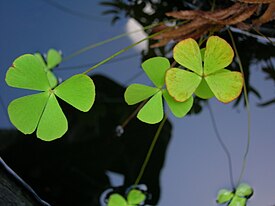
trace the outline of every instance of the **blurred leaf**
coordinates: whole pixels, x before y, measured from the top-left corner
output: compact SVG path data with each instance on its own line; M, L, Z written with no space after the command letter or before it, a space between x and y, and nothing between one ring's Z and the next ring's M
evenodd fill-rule
M252 195L253 194L253 190L251 186L245 183L241 183L237 188L235 194L241 197L248 197Z
M218 193L217 199L217 203L219 204L223 204L230 201L233 197L234 195L232 191L225 189L221 189Z
M146 195L142 192L141 191L136 189L132 189L128 194L127 196L127 200L129 205L139 205L141 203L145 201L146 197Z
M112 194L109 198L107 206L127 206L127 203L125 199L119 194Z

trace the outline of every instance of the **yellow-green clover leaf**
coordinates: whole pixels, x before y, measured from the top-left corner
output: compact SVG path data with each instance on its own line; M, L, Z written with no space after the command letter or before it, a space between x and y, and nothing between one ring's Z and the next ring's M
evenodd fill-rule
M216 36L211 36L207 41L205 49L200 50L199 46L195 40L190 38L180 42L174 47L173 54L175 61L189 70L185 70L177 68L172 68L167 71L165 79L168 92L176 101L183 102L192 96L193 93L202 98L207 99L215 96L220 102L227 103L232 101L240 95L244 82L242 74L239 72L234 72L224 69L226 67L233 61L234 53L230 45L224 40Z
M190 97L187 101L183 102L178 102L172 98L169 94L166 89L163 88L165 81L165 75L170 66L168 59L161 57L156 57L146 60L142 65L143 69L149 78L153 83L156 87L152 87L140 84L133 84L128 87L125 92L124 96L127 104L132 105L148 99L149 99L146 103L140 110L137 115L137 118L146 123L153 124L160 122L163 118L164 114L163 109L163 96L167 103L169 108L176 117L182 117L186 115L191 108L193 104L193 97Z
M253 190L251 186L247 184L243 183L240 183L234 192L231 191L226 189L221 189L218 193L217 199L217 203L220 204L228 203L228 206L246 206L247 199L248 199L252 196L253 192Z
M42 62L34 55L26 54L17 58L13 63L12 67L9 68L6 74L6 83L10 86L20 88L42 91L41 93L26 96L13 100L8 107L8 114L13 125L24 134L32 134L37 128L37 137L46 141L50 141L58 138L64 135L68 128L67 120L57 100L56 96L78 109L82 111L88 111L93 105L95 97L95 87L93 81L86 75L82 74L74 75L56 87L52 86L47 76L47 72Z

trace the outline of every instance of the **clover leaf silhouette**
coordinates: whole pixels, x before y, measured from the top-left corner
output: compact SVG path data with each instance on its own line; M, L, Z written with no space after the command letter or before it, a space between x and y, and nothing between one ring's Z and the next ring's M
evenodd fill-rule
M247 199L248 199L252 196L253 192L253 190L251 186L245 183L241 183L236 189L237 190L233 192L231 191L226 189L222 189L218 192L217 201L218 204L223 204L228 203L228 206L246 206Z
M36 133L38 138L46 141L50 141L58 138L65 134L68 128L67 120L57 100L56 96L78 109L85 112L89 110L92 106L95 98L95 87L91 78L83 74L78 74L71 77L55 87L50 84L45 66L37 56L30 54L26 54L19 57L14 61L12 66L8 70L6 74L6 83L10 86L18 88L40 91L39 93L21 97L12 101L8 107L8 114L13 125L24 134L31 134L37 129ZM50 60L50 69L57 61L51 59L48 52L48 66Z
M173 114L177 117L182 117L186 115L191 108L193 104L193 96L189 97L185 102L178 102L173 99L169 94L165 88L163 88L166 71L170 68L169 60L163 57L154 57L149 59L142 63L142 67L145 72L149 78L153 83L155 87L148 86L140 84L133 84L129 86L126 90L124 95L126 103L130 105L136 104L149 98L148 102L141 108L137 115L137 118L146 123L153 124L160 122L163 118L163 103L162 96L163 96Z
M108 202L108 206L135 206L139 205L146 200L146 195L141 191L136 189L132 189L128 194L127 196L127 200L121 195L117 193L112 194L109 198Z
M233 61L234 53L230 45L223 39L217 36L211 36L207 41L205 49L200 50L199 46L196 41L191 38L186 39L178 43L174 48L173 55L176 62L188 69L189 70L185 70L177 68L172 68L167 71L165 79L168 92L176 101L183 102L187 100L193 93L202 98L207 99L215 96L220 102L227 103L232 101L239 96L242 90L244 80L242 74L239 72L234 72L224 69L226 67Z

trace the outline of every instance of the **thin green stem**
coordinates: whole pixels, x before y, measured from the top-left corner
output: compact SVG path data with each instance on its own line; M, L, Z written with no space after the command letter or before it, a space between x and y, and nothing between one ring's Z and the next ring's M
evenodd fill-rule
M88 46L76 51L70 55L65 58L64 58L62 62L68 61L69 60L87 51L97 47L113 41L129 35L132 34L137 33L142 31L147 30L159 25L160 23L156 24L154 24L144 27L141 29L136 30L129 32L123 33L119 35L113 37L102 41L94 44L92 44Z
M160 136L160 133L167 119L167 115L165 115L158 128L156 132L152 142L149 149L142 166L138 176L134 184L135 185L139 184L140 181L143 175L147 165L150 159L152 153L157 141L159 136Z
M117 52L116 53L101 61L95 65L88 69L84 72L83 73L83 74L87 74L88 73L94 69L102 65L119 55L134 47L143 42L160 34L163 33L172 28L173 27L168 27L170 28L167 28L159 32L153 34L137 42L122 49Z
M249 102L247 89L245 81L244 82L244 96L246 105L247 115L247 128L248 126L247 135L247 142L244 155L243 158L243 160L241 172L239 178L237 182L237 184L238 186L244 174L246 166L247 160L248 155L250 146L251 138L251 115ZM232 42L233 48L235 52L238 62L240 69L240 70L244 77L244 72L240 57L238 53L234 39L229 27L228 31L230 38Z

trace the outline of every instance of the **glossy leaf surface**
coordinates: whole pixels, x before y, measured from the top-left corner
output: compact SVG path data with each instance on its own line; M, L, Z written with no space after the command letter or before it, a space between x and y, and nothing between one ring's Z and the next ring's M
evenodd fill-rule
M233 49L231 47L226 41L221 38L217 36L212 36L210 37L209 37L206 44L206 48L204 56L204 75L208 75L226 67L232 62L234 55Z
M228 202L232 199L234 195L232 191L225 189L221 189L218 194L217 198L217 202L218 204L222 204Z
M50 141L58 138L64 135L68 128L68 125L67 120L54 94L52 93L49 98L46 105L38 125L37 132L37 137L45 141Z
M167 58L161 57L153 57L155 58L151 58L142 63L142 67L145 72L150 79L154 84L156 87L161 88L164 84L165 74L167 69L169 69L170 65L169 61Z
M113 194L109 197L108 204L107 206L127 206L127 203L125 199L119 194Z
M49 94L48 92L42 92L44 93L35 94L22 97L14 100L10 103L8 107L8 111L9 117L13 125L20 131L25 134L30 134L34 132L37 127L38 124L46 104L48 100Z
M50 87L48 79L43 65L38 59L38 58L33 55L29 54L25 54L17 58L13 63L12 67L10 67L6 74L6 83L10 86L18 88L31 89L33 90L44 91L48 90Z
M165 80L166 82L167 89L169 93L176 101L183 102L190 98L191 94L192 95L199 85L202 78L198 75L192 72L176 68L172 68L167 71Z
M234 100L235 99L239 96L242 90L243 84L243 77L241 73L239 72L233 72L226 70L222 70L222 71L212 74L206 77L205 78L206 81L208 85L218 100L224 103L227 103Z
M176 61L177 62L183 66L193 71L199 75L202 75L203 73L202 65L202 61L200 49L197 43L194 39L190 38L184 40L179 42L174 48L173 52L173 56Z
M174 115L175 116L179 118L183 117L189 112L193 105L193 98L192 96L187 100L184 102L178 102L173 99L169 94L167 90L163 90L163 96L168 105L168 106Z
M140 102L144 100L145 100L158 92L160 90L157 88L148 86L140 84L133 84L128 87L127 88L124 94L124 98L126 102L128 105L132 105Z
M82 74L78 74L71 77L58 86L54 89L54 93L60 98L68 103L81 111L87 112L92 106L94 102L95 98L95 87L93 82L91 78L86 75Z
M161 121L163 117L163 107L162 96L162 92L160 91L154 95L142 108L138 113L137 116L138 119L146 123L153 124L157 123Z
M129 205L137 205L145 201L146 197L144 193L139 190L133 189L128 193L127 197L127 201Z

